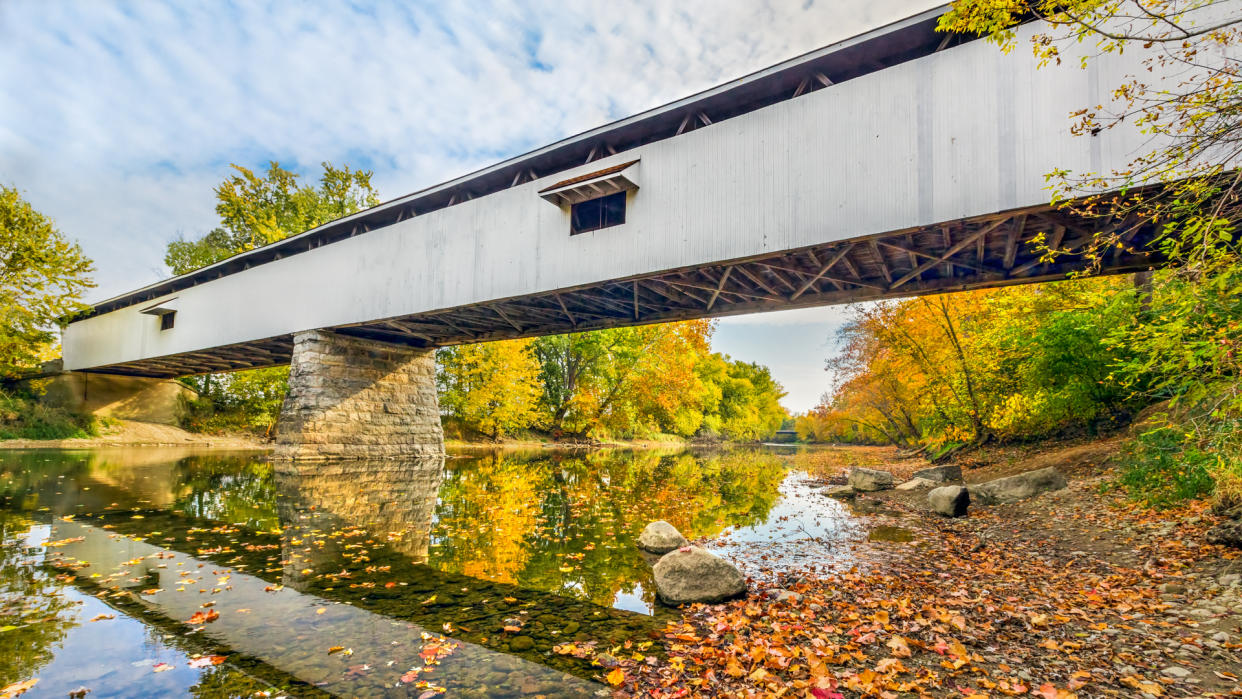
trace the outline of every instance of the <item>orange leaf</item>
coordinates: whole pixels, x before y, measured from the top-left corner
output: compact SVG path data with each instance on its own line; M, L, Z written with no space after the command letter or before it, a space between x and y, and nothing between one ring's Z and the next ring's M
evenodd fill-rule
M610 685L615 687L620 685L625 681L626 677L624 671L620 668L616 668L605 675L605 679Z
M901 658L907 658L912 656L912 652L906 639L900 636L895 636L888 641L887 645L892 651L894 657Z

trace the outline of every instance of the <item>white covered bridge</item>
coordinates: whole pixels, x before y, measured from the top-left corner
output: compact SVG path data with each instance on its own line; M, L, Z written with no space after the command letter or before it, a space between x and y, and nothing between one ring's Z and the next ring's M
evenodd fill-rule
M435 406L426 347L1057 279L1081 263L1073 254L1046 265L1030 242L1037 237L1071 250L1114 222L1076 219L1050 207L1044 174L1058 168L1097 172L1123 168L1144 146L1138 135L1119 128L1083 138L1071 135L1069 112L1109 101L1108 91L1141 66L1134 55L1101 57L1084 69L1069 65L1039 69L1025 49L1005 55L994 46L934 31L940 8L873 31L664 106L593 130L190 273L100 303L63 333L66 369L159 377L295 363L280 440L299 445L309 438L330 446L291 449L294 455L396 454L440 450L438 416L408 442L368 433L361 440L327 418L337 413L362 421L396 404L392 393L369 401L361 373L348 380L348 394L335 397L321 367L353 363L351 346L392 364L367 369L373 381L399 365L413 372L402 381L425 386L408 415L394 407L392 432ZM1103 265L1111 273L1147 268L1152 261L1137 251L1151 232L1139 228Z

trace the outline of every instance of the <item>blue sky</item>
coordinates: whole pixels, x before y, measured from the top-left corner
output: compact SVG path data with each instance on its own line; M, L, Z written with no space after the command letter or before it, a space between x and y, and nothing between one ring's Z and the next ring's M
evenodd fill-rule
M102 299L168 276L161 257L169 239L202 234L215 224L212 189L234 163L259 168L269 160L309 173L324 161L371 169L383 199L396 197L566 136L669 101L938 4L921 0L687 0L616 0L604 3L524 2L284 2L49 0L2 0L0 4L0 182L17 187L96 260L99 286L90 298ZM830 307L721 320L715 347L737 358L768 364L790 393L785 406L797 412L811 407L830 382L821 368L845 309Z

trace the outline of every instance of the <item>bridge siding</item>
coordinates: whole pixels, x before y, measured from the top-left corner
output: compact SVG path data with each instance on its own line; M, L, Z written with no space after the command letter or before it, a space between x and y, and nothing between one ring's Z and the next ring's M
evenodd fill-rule
M973 42L564 172L177 292L179 307L176 328L160 332L157 319L138 313L155 300L72 323L63 334L66 368L82 369L286 335L291 333L515 297L678 268L696 266L979 215L1046 202L1044 174L1055 167L1121 167L1140 142L1133 134L1114 129L1094 138L1071 138L1066 114L1106 98L1090 91L1114 85L1139 64L1137 54L1105 57L1097 63L1098 76L1067 64L1038 71L1025 49L1006 56L984 42ZM633 171L641 190L631 196L626 225L570 237L568 214L537 197L537 191L557 181L640 156ZM1036 25L1021 30L1020 47Z

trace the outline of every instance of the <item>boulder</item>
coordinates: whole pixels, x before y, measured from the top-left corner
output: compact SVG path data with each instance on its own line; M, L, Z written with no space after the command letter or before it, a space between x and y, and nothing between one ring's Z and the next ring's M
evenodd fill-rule
M638 538L637 545L640 549L658 554L663 554L688 544L688 540L674 527L666 521L660 520L651 523L646 526Z
M823 491L824 494L829 497L839 499L853 499L858 494L851 486L836 486Z
M1066 479L1055 468L1049 467L994 480L982 484L969 486L970 497L973 502L983 505L1010 503L1025 499L1047 492L1065 488L1067 484Z
M730 563L699 547L686 546L664 555L654 567L654 577L658 599L668 605L678 605L692 603L714 603L738 597L746 593L746 582L740 571Z
M966 515L970 500L970 494L966 487L952 485L935 488L928 493L928 503L932 510L942 515L950 517L958 517Z
M938 482L920 477L916 477L899 485L894 489L903 491L916 490L922 488L928 488L936 486Z
M849 486L858 491L877 491L892 488L894 484L894 477L890 472L879 470L856 467L850 470L847 480Z
M911 478L922 478L939 483L962 481L962 473L960 465L943 465L916 471Z
M1207 531L1206 536L1208 543L1238 548L1242 548L1242 520L1236 519L1224 522L1213 527Z

